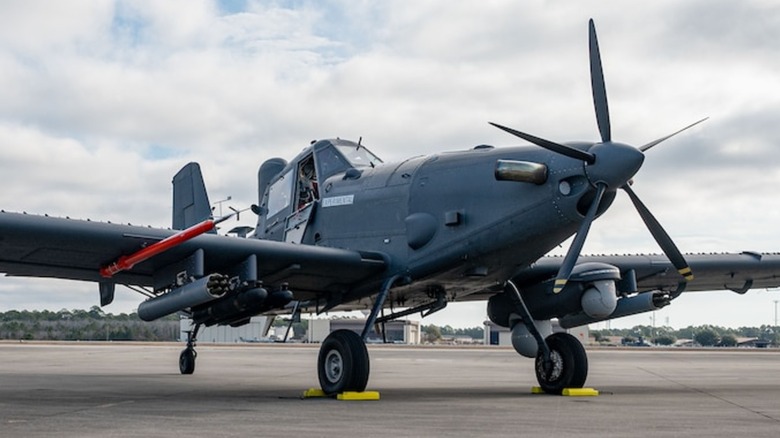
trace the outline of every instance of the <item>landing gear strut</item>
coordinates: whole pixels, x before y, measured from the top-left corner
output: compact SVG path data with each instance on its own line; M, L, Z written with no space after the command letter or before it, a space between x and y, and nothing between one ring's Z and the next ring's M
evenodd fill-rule
M195 360L197 356L197 352L195 350L197 334L200 328L201 324L196 324L193 330L187 332L187 344L185 349L180 354L179 362L180 374L187 375L193 374L195 367Z
M368 382L370 367L370 361L365 342L366 337L375 323L387 297L390 289L400 277L395 275L385 282L373 305L372 310L360 335L350 330L336 330L325 338L320 349L317 366L320 385L325 394L332 395L349 391L360 392L364 391Z
M528 331L537 342L538 347L534 366L538 383L545 393L560 395L565 388L582 388L587 378L588 366L587 356L583 346L578 339L567 333L554 333L544 339L534 323L531 315L518 289L513 282L508 281L506 289L515 305L515 309L520 316Z

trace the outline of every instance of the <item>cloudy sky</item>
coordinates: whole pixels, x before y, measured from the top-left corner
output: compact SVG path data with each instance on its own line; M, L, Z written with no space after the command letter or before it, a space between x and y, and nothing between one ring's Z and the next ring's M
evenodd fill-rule
M232 196L228 205L243 209L256 201L256 170L268 157L293 157L314 138L359 138L386 161L485 144L514 145L516 140L486 123L494 121L558 141L598 139L588 80L587 19L593 17L598 28L615 140L639 146L708 115L711 120L651 150L633 186L684 252L780 251L780 72L780 5L771 1L660 1L648 2L588 1L392 1L85 1L53 2L0 2L0 205L2 209L166 227L170 226L171 178L187 161L200 161L212 202ZM743 297L729 292L688 294L656 315L656 323L677 326L710 323L730 326L772 324L778 291L752 291ZM0 278L0 310L87 308L97 303L97 286L70 282ZM659 252L626 196L621 193L609 212L594 225L584 251L591 253ZM484 304L453 306L427 321L458 326L479 325L485 318ZM131 311L140 301L140 296L121 289L109 312ZM651 323L649 314L613 321L613 327Z

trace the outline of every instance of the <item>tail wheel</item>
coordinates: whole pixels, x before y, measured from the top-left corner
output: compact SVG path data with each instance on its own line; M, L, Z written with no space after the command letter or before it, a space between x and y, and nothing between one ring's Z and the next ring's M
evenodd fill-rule
M546 371L543 356L541 350L537 355L535 363L536 376L541 388L547 393L560 395L565 388L582 388L587 378L588 366L587 356L583 346L575 337L567 333L555 333L545 339L550 351L551 366Z
M332 333L324 340L320 349L318 360L318 375L321 388L328 395L340 393L347 391L355 391L360 392L365 390L369 375L369 356L363 339L355 332L348 330L337 330Z

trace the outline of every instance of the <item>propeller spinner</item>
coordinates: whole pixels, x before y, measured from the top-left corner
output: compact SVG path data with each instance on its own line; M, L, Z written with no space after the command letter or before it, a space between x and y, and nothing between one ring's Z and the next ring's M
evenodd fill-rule
M580 227L557 273L553 291L558 294L565 287L580 254L604 193L622 188L628 195L653 237L678 271L688 281L693 280L693 274L682 254L664 229L629 186L628 182L640 168L644 159L644 152L679 133L706 120L702 119L676 132L637 148L612 141L610 119L604 77L594 22L591 18L589 22L589 43L591 84L596 118L601 140L586 151L544 139L510 128L490 122L494 126L531 143L556 153L585 162L585 172L596 193Z

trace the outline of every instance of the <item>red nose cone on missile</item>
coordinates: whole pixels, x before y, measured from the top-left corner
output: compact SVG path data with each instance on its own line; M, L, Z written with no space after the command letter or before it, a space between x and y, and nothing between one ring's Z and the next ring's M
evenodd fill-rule
M213 229L222 220L216 221L209 219L197 224L127 256L121 256L115 262L105 266L100 269L100 275L105 278L110 278L114 275L122 271L132 269L135 265L178 245Z

